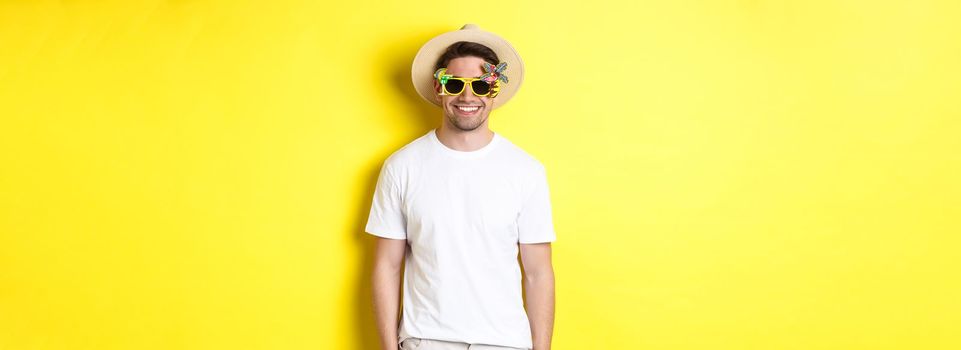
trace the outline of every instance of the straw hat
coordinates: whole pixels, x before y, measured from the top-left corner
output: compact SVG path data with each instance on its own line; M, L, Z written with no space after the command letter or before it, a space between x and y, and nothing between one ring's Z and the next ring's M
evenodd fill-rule
M416 90L421 97L438 106L442 106L433 97L436 93L434 89L434 66L439 58L451 44L460 41L468 41L482 44L493 50L502 62L506 62L507 66L503 73L508 79L508 84L501 83L500 91L494 99L494 109L504 105L515 95L523 81L524 73L523 63L518 53L509 42L497 35L480 29L476 24L465 24L461 29L441 34L431 39L421 47L414 58L411 69L412 81Z

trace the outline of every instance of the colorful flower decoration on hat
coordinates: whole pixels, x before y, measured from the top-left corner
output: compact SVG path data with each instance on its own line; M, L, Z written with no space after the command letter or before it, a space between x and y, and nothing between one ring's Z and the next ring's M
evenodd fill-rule
M502 81L506 84L508 80L507 76L502 73L506 68L508 62L501 62L495 66L487 62L483 62L483 67L486 73L481 76L480 75L480 79L492 84L497 81Z

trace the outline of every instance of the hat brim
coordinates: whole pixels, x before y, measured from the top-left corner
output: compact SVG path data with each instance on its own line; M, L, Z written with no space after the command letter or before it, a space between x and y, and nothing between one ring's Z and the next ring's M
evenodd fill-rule
M500 91L494 99L493 105L494 109L501 107L509 101L518 91L523 81L524 75L524 69L523 62L517 52L510 43L495 34L478 29L474 26L465 25L462 29L444 33L433 38L423 45L414 57L411 70L412 82L418 94L433 105L442 106L435 98L434 81L433 75L435 71L434 66L439 58L451 44L460 41L468 41L482 44L492 49L497 55L501 62L507 62L507 67L503 74L508 78L508 83L501 85Z

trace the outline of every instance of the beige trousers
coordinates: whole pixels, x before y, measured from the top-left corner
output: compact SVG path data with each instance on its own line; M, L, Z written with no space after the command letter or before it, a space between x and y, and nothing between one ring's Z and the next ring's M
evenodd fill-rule
M429 339L411 337L406 339L400 343L400 349L403 350L484 350L530 350L528 349L511 347L477 344L472 344L457 342Z

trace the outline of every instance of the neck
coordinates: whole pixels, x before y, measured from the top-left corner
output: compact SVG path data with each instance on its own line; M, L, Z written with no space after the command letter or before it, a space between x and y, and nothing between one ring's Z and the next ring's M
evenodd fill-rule
M471 131L466 131L451 127L444 123L436 131L437 138L446 146L455 150L468 152L477 150L489 144L493 140L494 133L486 124Z

